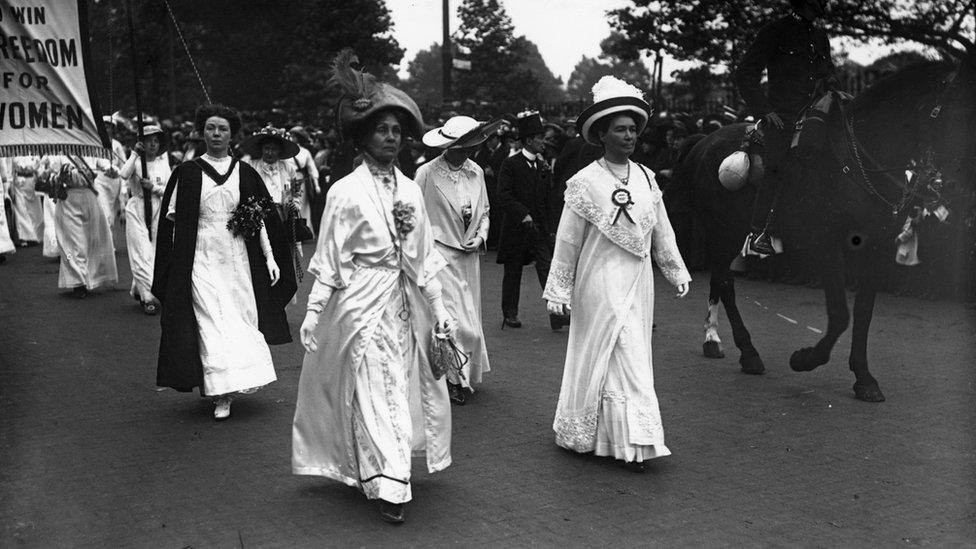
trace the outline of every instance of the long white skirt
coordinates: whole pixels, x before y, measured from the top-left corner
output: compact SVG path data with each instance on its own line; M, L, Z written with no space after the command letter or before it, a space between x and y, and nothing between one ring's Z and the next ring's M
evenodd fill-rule
M204 215L200 218L191 279L193 306L198 325L201 359L203 367L205 395L215 396L238 392L249 392L276 380L270 349L258 327L258 316L244 240L233 235L226 226L230 213Z
M468 362L463 366L464 379L459 380L453 373L449 373L449 381L460 384L469 389L472 384L481 382L483 372L491 371L482 327L480 255L476 253L470 254L436 243L437 250L447 259L447 266L438 273L438 280L442 283L444 305L453 318L458 320L455 332L455 341L468 358Z
M35 177L28 178L16 176L10 190L13 201L13 209L16 220L16 225L19 239L23 241L41 242L43 233L44 218L42 210L41 197L34 192Z
M410 325L398 316L402 308L402 294L394 292L366 349L363 362L355 373L355 391L352 409L353 432L362 491L370 499L381 499L394 503L403 503L411 500L411 444L413 435L409 399L409 372L407 355L411 344Z
M133 280L130 290L130 294L137 297L142 301L149 301L155 299L151 292L153 277L155 250L155 239L159 221L160 201L159 197L153 197L152 203L153 209L153 218L151 222L153 239L150 241L150 233L146 226L143 201L142 197L131 197L126 204L125 212L126 220L125 230L126 238L126 243Z
M102 285L113 284L117 281L118 276L111 233L94 194L90 190L82 189L69 189L67 198L57 202L55 218L56 233L61 252L59 279L59 288L74 288L83 286L90 290Z
M14 253L16 249L10 233L10 228L6 213L6 208L3 206L2 193L0 193L0 254L9 253Z
M42 253L45 257L56 258L61 255L61 249L59 244L57 235L56 210L57 207L53 199L45 195L41 198L44 222L43 229Z

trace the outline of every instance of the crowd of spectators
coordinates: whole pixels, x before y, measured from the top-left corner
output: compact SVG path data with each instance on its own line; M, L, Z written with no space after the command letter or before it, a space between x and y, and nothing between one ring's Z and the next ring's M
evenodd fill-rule
M878 267L885 270L884 290L896 294L931 299L976 300L976 196L958 196L955 210L944 223L930 215L918 226L920 264L912 267L900 266L894 262ZM672 171L679 160L680 145L685 138L695 134L710 133L726 124L742 121L733 111L703 115L683 112L656 113L641 136L633 159L655 171L657 183L667 193L669 186L682 184L671 179ZM239 143L271 120L289 131L298 143L312 153L322 192L312 198L312 224L317 230L329 185L353 169L351 153L334 126L312 126L285 113L246 113ZM545 156L554 174L553 211L557 216L562 207L561 197L566 181L578 169L599 157L601 151L583 142L576 133L575 122L566 109L555 108L542 114L547 121ZM734 266L744 277L815 287L819 286L815 258L789 252L761 260L752 257L738 261ZM490 200L494 198L496 177L501 161L522 148L513 123L503 125L499 131L481 146L472 158L484 169ZM146 117L143 122L158 124L169 133L169 154L173 165L202 153L203 145L187 116L185 121ZM704 234L700 223L693 219L681 219L681 213L671 216L683 245L682 253L689 268L699 272L706 268ZM435 158L439 151L430 150L418 141L411 140L401 153L398 166L411 178L418 167ZM432 126L456 114L464 114L482 119L491 117L472 106L462 106L462 112L446 110L438 113L427 113L426 121ZM115 136L128 148L136 141L135 122L117 117ZM499 208L493 208L492 227L500 227ZM490 249L497 241L497 230L491 230L488 242ZM505 115L507 119L514 120L514 115Z

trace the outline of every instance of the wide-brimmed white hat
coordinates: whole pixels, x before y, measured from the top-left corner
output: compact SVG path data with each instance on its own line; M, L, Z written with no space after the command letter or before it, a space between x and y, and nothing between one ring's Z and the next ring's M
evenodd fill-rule
M639 134L645 127L649 118L650 106L644 99L641 91L634 86L612 76L607 75L601 78L593 87L594 104L583 111L577 119L577 130L589 144L600 145L597 135L591 135L591 130L594 123L602 118L619 113L631 113L635 115Z
M480 122L468 116L454 116L447 120L444 125L429 131L424 135L422 140L425 145L437 148L459 148L472 147L478 145L487 139L491 134L495 133L500 125L501 121L490 123Z

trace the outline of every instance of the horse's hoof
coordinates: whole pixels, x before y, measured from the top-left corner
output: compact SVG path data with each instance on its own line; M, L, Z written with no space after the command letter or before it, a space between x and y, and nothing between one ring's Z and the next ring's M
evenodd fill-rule
M812 371L821 365L826 364L829 360L829 354L820 352L816 347L808 347L796 351L791 355L790 362L790 368L794 371L800 372L803 371Z
M762 375L765 371L764 363L759 355L748 357L744 357L740 358L740 368L743 373L753 375Z
M857 399L867 402L884 402L885 398L877 383L871 383L863 385L855 383L853 387L854 392Z
M706 358L710 358L717 359L725 358L725 353L721 350L719 342L714 341L706 341L703 345L703 353Z

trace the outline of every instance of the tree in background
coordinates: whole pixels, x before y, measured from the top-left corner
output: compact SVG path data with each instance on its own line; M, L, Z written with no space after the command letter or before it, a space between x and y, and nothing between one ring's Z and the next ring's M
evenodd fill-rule
M401 60L403 52L391 34L392 21L384 0L307 0L285 3L274 0L207 0L168 0L212 101L224 102L245 110L269 110L273 107L288 108L316 122L327 118L329 93L327 69L332 56L343 47L354 47L365 67L382 78L395 78L392 66ZM166 117L193 111L205 98L164 2L156 0L132 0L144 108ZM100 76L97 89L104 109L130 111L134 103L126 5L123 0L89 0L93 67Z
M630 0L633 5L608 12L611 27L623 35L623 39L615 46L615 52L622 56L632 58L642 52L653 53L660 51L678 60L687 60L709 65L734 67L762 25L787 12L786 0L757 0L750 2L699 0ZM909 41L938 49L948 55L957 56L974 49L974 0L930 0L914 2L899 0L832 0L826 25L832 36L845 36L864 42L902 43Z
M506 108L518 108L562 99L561 83L550 71L539 54L537 46L524 37L515 38L514 27L508 14L498 0L464 0L458 7L460 25L454 36L455 42L465 58L471 61L472 67L471 71L455 71L454 92L457 97L481 101L490 101Z
M434 43L428 49L420 50L408 65L409 78L403 82L405 91L422 106L439 105L443 104L443 89L442 84L443 66L441 54L442 49L440 44Z
M651 88L652 76L646 65L639 59L623 59L614 53L618 49L617 43L624 38L618 33L613 33L601 42L601 54L596 58L591 58L584 55L575 67L567 83L567 91L570 98L584 102L590 100L592 87L602 76L613 75L626 81L645 91Z

